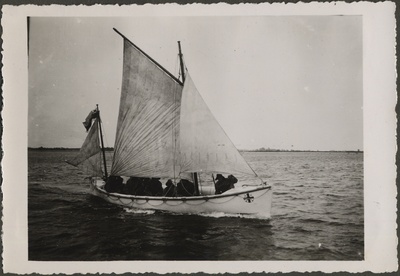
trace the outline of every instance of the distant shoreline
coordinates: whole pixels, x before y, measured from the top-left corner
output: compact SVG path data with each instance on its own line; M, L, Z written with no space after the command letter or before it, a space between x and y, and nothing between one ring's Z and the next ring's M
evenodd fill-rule
M81 149L79 148L73 148L55 147L51 148L41 147L36 148L28 147L28 150L31 151L65 151L77 151ZM108 147L104 149L106 150L104 151L112 151L115 149Z
M254 150L238 150L241 152L338 152L338 153L342 152L347 153L363 153L363 151L361 150L296 150L266 149L258 149ZM41 147L36 148L28 147L28 150L33 151L58 151L62 150L69 151L73 150L77 151L81 148L73 148L55 147L51 148ZM108 147L104 149L107 151L112 151L115 149L111 147Z
M335 152L356 153L363 153L363 151L359 150L281 150L277 149L279 150L240 150L238 151L245 152Z

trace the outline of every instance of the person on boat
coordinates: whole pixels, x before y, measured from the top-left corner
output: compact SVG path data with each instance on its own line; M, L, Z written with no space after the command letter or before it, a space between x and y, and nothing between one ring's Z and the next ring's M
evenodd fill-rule
M161 178L151 178L149 182L148 189L149 192L151 196L162 196L163 194L162 182L161 184L160 179Z
M141 187L140 191L141 192L136 195L147 196L151 196L152 194L150 187L151 183L151 178L141 178L140 187Z
M144 187L142 178L138 177L130 177L128 181L126 182L124 191L125 191L126 194L135 195L143 195L144 193Z
M134 190L133 194L135 195L144 196L162 196L163 194L163 190L162 185L158 178L142 178L136 177L138 178L131 178L133 182L134 183L130 185L134 185Z
M230 175L229 174L228 179L231 184L232 188L234 188L234 183L235 185L238 181L238 179L232 175Z
M176 196L176 188L171 179L169 179L166 183L166 188L164 188L163 193L164 196L167 197L172 197Z
M234 188L234 184L238 182L237 178L232 175L229 175L228 178L226 178L221 174L217 174L216 178L217 182L215 184L216 194L221 194L225 192L230 189L232 189Z
M118 176L114 176L112 175L110 176L109 176L104 187L105 190L110 193L122 193L123 191L123 181L122 177Z
M194 183L191 182L185 179L182 179L178 182L177 187L177 196L193 196L195 193L195 188Z

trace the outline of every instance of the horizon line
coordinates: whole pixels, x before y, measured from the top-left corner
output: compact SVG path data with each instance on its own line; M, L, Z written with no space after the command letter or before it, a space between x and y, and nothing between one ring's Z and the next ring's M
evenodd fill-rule
M360 149L352 150L328 150L308 149L271 149L260 148L256 149L238 149L238 151L245 152L358 152L362 153L365 151ZM28 145L28 150L78 150L81 148L79 147L42 147L44 146L36 147L29 147ZM112 150L115 148L113 147L105 147L105 150Z

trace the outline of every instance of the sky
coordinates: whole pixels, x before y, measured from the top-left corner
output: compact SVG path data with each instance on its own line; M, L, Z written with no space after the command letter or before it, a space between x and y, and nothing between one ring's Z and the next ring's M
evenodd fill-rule
M170 72L177 76L179 66L177 41L181 41L185 64L196 86L215 117L238 149L264 148L294 150L363 150L363 74L362 16L225 16L149 17L32 17L30 21L29 45L28 138L28 147L80 147L86 135L82 122L91 110L99 104L103 121L106 146L112 147L114 143L122 77L122 52L123 40L112 28L117 29Z

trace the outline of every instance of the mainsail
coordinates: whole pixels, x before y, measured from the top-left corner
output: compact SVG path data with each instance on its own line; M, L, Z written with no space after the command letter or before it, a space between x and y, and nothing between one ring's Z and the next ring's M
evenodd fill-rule
M180 115L180 162L181 170L185 172L209 172L232 173L240 173L250 175L255 175L254 171L252 170L233 144L215 118L202 98L194 84L189 74L187 74L182 94L181 110Z
M68 161L66 162L70 164L79 168L87 173L92 176L96 176L101 177L103 173L101 167L101 151L99 139L99 131L98 122L99 118L96 118L78 154L74 159Z
M116 175L146 177L174 177L178 175L180 170L176 161L176 150L179 146L179 117L182 86L133 44L124 37L123 77L116 137L111 175Z

